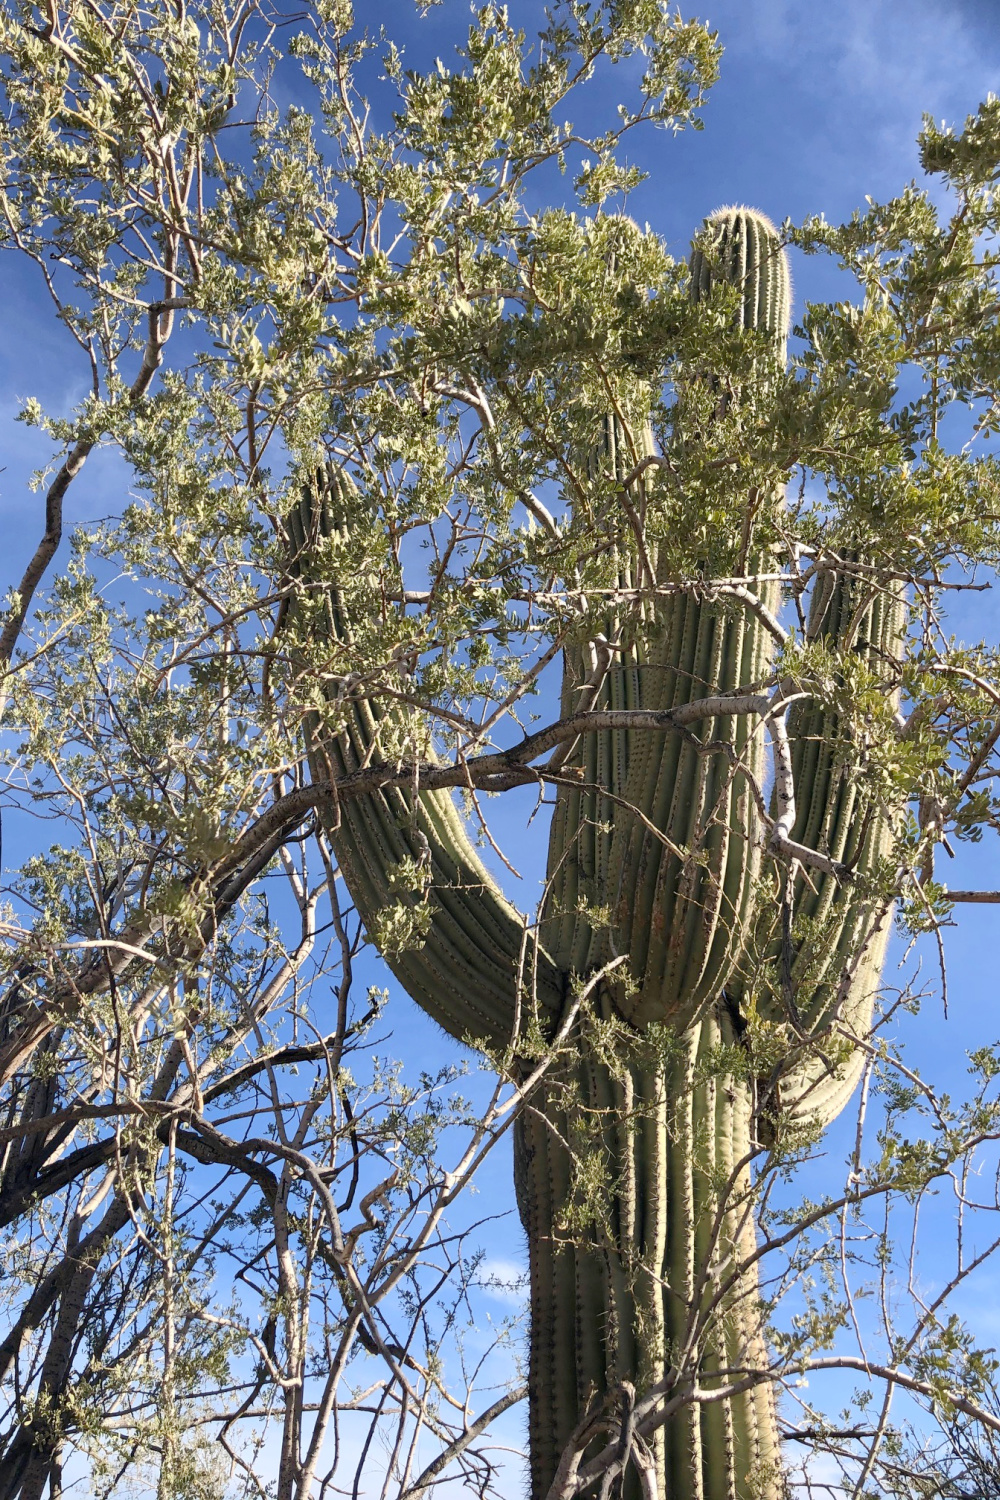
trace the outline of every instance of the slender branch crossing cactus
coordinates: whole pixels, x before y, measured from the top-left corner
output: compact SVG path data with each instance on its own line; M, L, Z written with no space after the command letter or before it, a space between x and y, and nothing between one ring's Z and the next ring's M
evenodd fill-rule
M861 750L838 710L799 695L788 722L798 807L791 839L851 868L854 879L762 859L766 830L754 792L766 775L763 727L746 714L719 715L673 736L621 730L588 733L562 758L537 946L476 855L448 793L390 790L323 810L337 857L359 912L409 993L453 1036L507 1048L530 1015L551 1028L578 986L624 953L629 958L594 989L595 1000L518 1122L514 1160L518 1202L529 1245L531 1290L530 1435L533 1500L573 1493L573 1468L624 1427L633 1397L660 1391L662 1423L634 1440L633 1462L657 1478L657 1494L693 1500L777 1500L783 1489L756 1274L751 1159L762 1130L779 1128L784 1100L794 1116L832 1120L857 1082L859 1053L836 1038L866 1026L884 949L886 917L868 893L867 877L884 856L888 824L874 791L855 775ZM562 707L671 709L710 695L761 693L773 676L774 638L766 623L781 602L770 584L748 602L700 590L650 589L641 627L626 635L610 617L600 646L566 648ZM415 732L375 708L346 676L364 610L356 578L351 612L338 586L304 589L299 607L328 649L326 685L309 723L314 778L332 782ZM714 215L692 259L692 295L703 300L719 280L738 289L737 320L782 358L790 308L787 266L776 230L759 213L730 208ZM817 578L808 633L851 652L858 672L893 655L901 627L901 601L867 587L853 557ZM349 575L351 526L364 525L356 492L346 478L320 475L289 520L296 572L308 580ZM612 418L590 467L619 486L623 503L653 439ZM754 1016L785 1042L761 1089L744 1042ZM616 559L624 588L669 583L658 559L637 549ZM783 499L778 493L747 506L745 572L755 569L755 514L775 519ZM384 912L398 905L402 879L410 925L402 935L380 930ZM624 1494L639 1494L637 1468L626 1477Z

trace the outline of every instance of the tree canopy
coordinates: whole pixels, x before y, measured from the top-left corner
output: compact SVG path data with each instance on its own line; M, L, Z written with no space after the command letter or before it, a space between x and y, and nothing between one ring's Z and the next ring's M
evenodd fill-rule
M1000 1242L994 1187L1000 1057L988 1027L971 1050L969 1098L951 1099L907 1066L893 1027L919 995L890 989L858 1048L857 1140L841 1191L805 1194L818 1127L775 1086L786 1050L817 1047L831 1077L844 1059L842 1008L816 1041L797 1006L791 950L807 969L826 929L804 909L825 878L862 893L867 922L933 942L977 892L947 889L937 851L998 831L999 643L952 637L949 605L991 585L1000 559L999 101L989 98L959 131L927 122L919 148L927 182L842 224L783 225L781 245L834 259L853 279L850 299L796 309L788 351L742 313L744 287L717 274L694 296L689 265L628 216L630 134L694 128L719 66L719 38L653 0L558 3L530 38L493 5L478 11L455 55L422 74L336 0L287 11L262 3L56 0L0 13L3 247L28 263L88 382L73 410L49 410L29 393L21 417L50 443L31 506L40 536L2 614L6 859L0 1010L0 1208L7 1266L0 1331L0 1500L52 1500L83 1473L97 1494L294 1496L511 1492L490 1432L526 1396L514 1325L474 1335L481 1235L465 1192L488 1155L529 1117L587 1025L608 1058L640 1015L643 1048L669 1059L674 1016L646 1016L624 954L558 970L546 924L585 911L584 895L520 914L503 876L503 793L536 787L543 843L552 798L591 786L586 746L625 730L651 745L737 719L749 745L740 768L758 848L749 903L768 914L740 989L737 1034L721 1033L705 1074L771 1088L735 1190L759 1227L753 1259L769 1324L767 1365L739 1378L776 1387L789 1446L841 1462L846 1494L979 1495L999 1428L993 1358L949 1312L947 1298ZM768 648L754 681L675 712L604 701L609 672L660 631L670 598L751 623ZM532 978L512 1029L478 970L464 1026L436 966L434 829L447 822L468 846L514 969ZM802 702L815 708L882 841L867 863L794 836L815 784L789 748ZM584 1431L551 1496L596 1493L668 1420L714 1395L692 1378ZM491 1089L473 1108L448 1043L438 1072L413 1078L371 947L438 1021L485 1056ZM896 1306L919 1212L950 1183L960 1224L953 1276L939 1293ZM348 880L347 832L376 793L396 796L407 835L363 900ZM838 1423L794 1383L826 1368L880 1383L871 1408ZM598 1129L583 1111L569 1237L606 1189ZM62 535L69 488L103 449L109 477L105 519ZM815 598L846 577L857 613L842 639L807 627ZM944 1447L892 1424L893 1392L909 1392L941 1420ZM594 75L623 62L619 114L585 130ZM886 600L902 611L895 633L858 632ZM573 702L554 685L558 660L576 663ZM369 739L338 761L363 704ZM601 780L607 826L628 813ZM614 930L613 914L588 907L589 932ZM713 231L692 226L698 253L712 260ZM613 1014L593 1002L614 969Z

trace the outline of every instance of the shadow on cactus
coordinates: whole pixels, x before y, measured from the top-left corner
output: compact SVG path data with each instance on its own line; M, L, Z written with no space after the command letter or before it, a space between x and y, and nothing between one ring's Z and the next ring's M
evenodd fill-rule
M543 770L555 793L543 905L533 926L505 898L476 853L450 791L392 784L324 806L323 817L350 893L372 937L410 995L454 1037L476 1042L537 1082L515 1124L515 1183L530 1259L530 1447L532 1500L557 1500L622 1474L622 1495L775 1500L784 1492L756 1262L752 1161L778 1137L829 1123L857 1084L889 919L874 893L889 841L889 815L844 696L843 672L890 679L903 625L903 600L872 584L856 551L816 574L802 656L813 676L776 678L776 654L784 639L776 550L785 500L780 485L736 497L726 577L707 564L679 579L665 534L644 526L646 473L662 460L647 425L608 415L585 465L593 491L613 495L635 525L606 561L620 585L597 630L565 642L561 716L580 720L577 733L559 740ZM410 713L365 693L365 662L379 655L375 582L366 579L351 538L372 523L360 493L343 473L319 472L288 521L300 624L323 664L307 727L313 780L332 786L374 763L434 766L432 736ZM791 303L787 264L777 231L760 213L733 207L710 218L691 258L691 297L744 352L748 382L780 378ZM678 379L673 437L691 455L725 422L738 431L746 386L694 368ZM558 1030L561 1042L541 1070L539 1052Z

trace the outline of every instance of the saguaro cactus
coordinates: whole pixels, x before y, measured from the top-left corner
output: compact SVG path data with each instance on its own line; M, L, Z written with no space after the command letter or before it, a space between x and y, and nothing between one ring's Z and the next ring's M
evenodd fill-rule
M530 1437L533 1500L575 1493L574 1473L603 1442L627 1436L633 1400L658 1391L662 1418L621 1449L633 1460L624 1493L638 1493L643 1468L661 1494L693 1500L778 1499L782 1482L757 1283L750 1160L762 1127L759 1083L744 1044L749 1015L762 1015L789 1044L768 1081L772 1129L777 1097L792 1098L794 1111L832 1118L857 1080L845 1047L827 1042L831 1024L864 1027L885 937L862 877L881 857L887 823L853 771L860 751L833 709L800 697L789 721L792 769L802 795L790 839L826 855L829 869L796 874L786 858L761 863L767 832L752 788L764 783L765 751L760 718L720 706L681 735L617 729L585 734L561 762L538 944L478 860L448 792L380 791L324 809L330 836L359 914L374 932L407 878L414 928L409 941L383 944L389 963L414 998L452 1035L503 1047L515 1042L519 1015L554 1022L574 985L604 971L615 954L629 957L596 986L565 1053L518 1122L515 1151L516 1192L529 1247L531 1292ZM579 709L583 683L592 708L674 709L700 699L763 693L772 674L774 585L714 592L707 580L676 589L649 553L618 557L623 589L649 582L648 628L616 642L601 677L588 672L584 644L565 651L563 711ZM788 271L778 235L763 215L736 208L714 215L692 260L692 295L704 299L719 278L738 288L737 320L783 350L789 307ZM395 725L337 673L350 656L356 620L335 587L302 590L312 627L329 645L331 689L309 720L314 778L328 782L391 750ZM819 574L809 629L874 664L892 654L900 626L898 600L865 591L864 570L846 558L841 570ZM346 479L319 476L289 521L297 571L308 578L337 576L323 550L348 549L354 495ZM591 465L624 489L640 458L619 421L609 420ZM783 500L778 492L748 502L744 557L755 557L754 516L773 519Z

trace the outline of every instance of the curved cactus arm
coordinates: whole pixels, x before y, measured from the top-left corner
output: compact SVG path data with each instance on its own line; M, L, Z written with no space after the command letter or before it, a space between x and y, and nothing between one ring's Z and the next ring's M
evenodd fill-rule
M732 716L705 721L692 736L664 741L634 733L595 735L578 748L572 761L582 784L559 791L550 840L544 938L560 967L588 973L611 953L629 952L635 988L620 987L619 1008L636 1026L663 1019L686 1025L727 984L749 928L760 857L760 833L750 782L763 777L765 748L744 717ZM694 592L662 594L649 601L637 638L618 652L605 680L597 707L671 709L703 696L752 689L767 677L775 646L769 624L778 600L773 583L746 600L697 598ZM750 209L723 209L707 221L705 242L692 256L691 289L696 300L708 295L716 279L740 286L739 325L770 335L783 355L791 299L787 259L774 225ZM638 454L627 446L619 421L608 419L591 468L608 472L622 489L654 446L647 430ZM567 650L564 661L563 712L571 712L584 675L580 651ZM634 588L647 566L637 549L618 560L622 588ZM657 584L668 582L653 558ZM604 633L613 640L616 622L607 621ZM622 804L635 807L642 818L629 817Z
M848 1038L868 1036L891 924L891 908L872 891L871 881L889 850L896 808L886 805L865 777L861 749L835 703L807 698L791 708L788 727L794 782L798 792L797 816L790 835L796 842L822 852L853 873L850 882L816 868L787 880L779 902L765 901L742 981L730 988L743 1005L754 1005L765 1018L787 1025L792 1049L770 1084L777 1089L770 1108L787 1120L808 1118L825 1127L837 1116L853 1092L864 1066L865 1049L850 1046ZM906 605L902 592L853 573L848 559L844 570L822 572L816 581L807 624L807 639L824 643L885 681L899 655L905 630Z
M332 800L323 805L322 815L343 876L360 916L396 977L429 1015L456 1038L506 1049L537 1009L544 1021L562 1009L562 979L516 909L506 899L474 850L450 792L412 792L391 788L336 806ZM309 714L306 727L310 763L315 780L336 780L379 757L386 737L408 726L419 736L425 733L407 709L407 719L378 708L359 690L346 693L328 716L320 707ZM342 474L320 470L287 519L295 574L308 584L312 558L323 541L343 539L351 512L359 509L352 483ZM351 644L352 626L346 589L320 583L320 608L305 595L299 613L311 607L310 624L337 653Z

